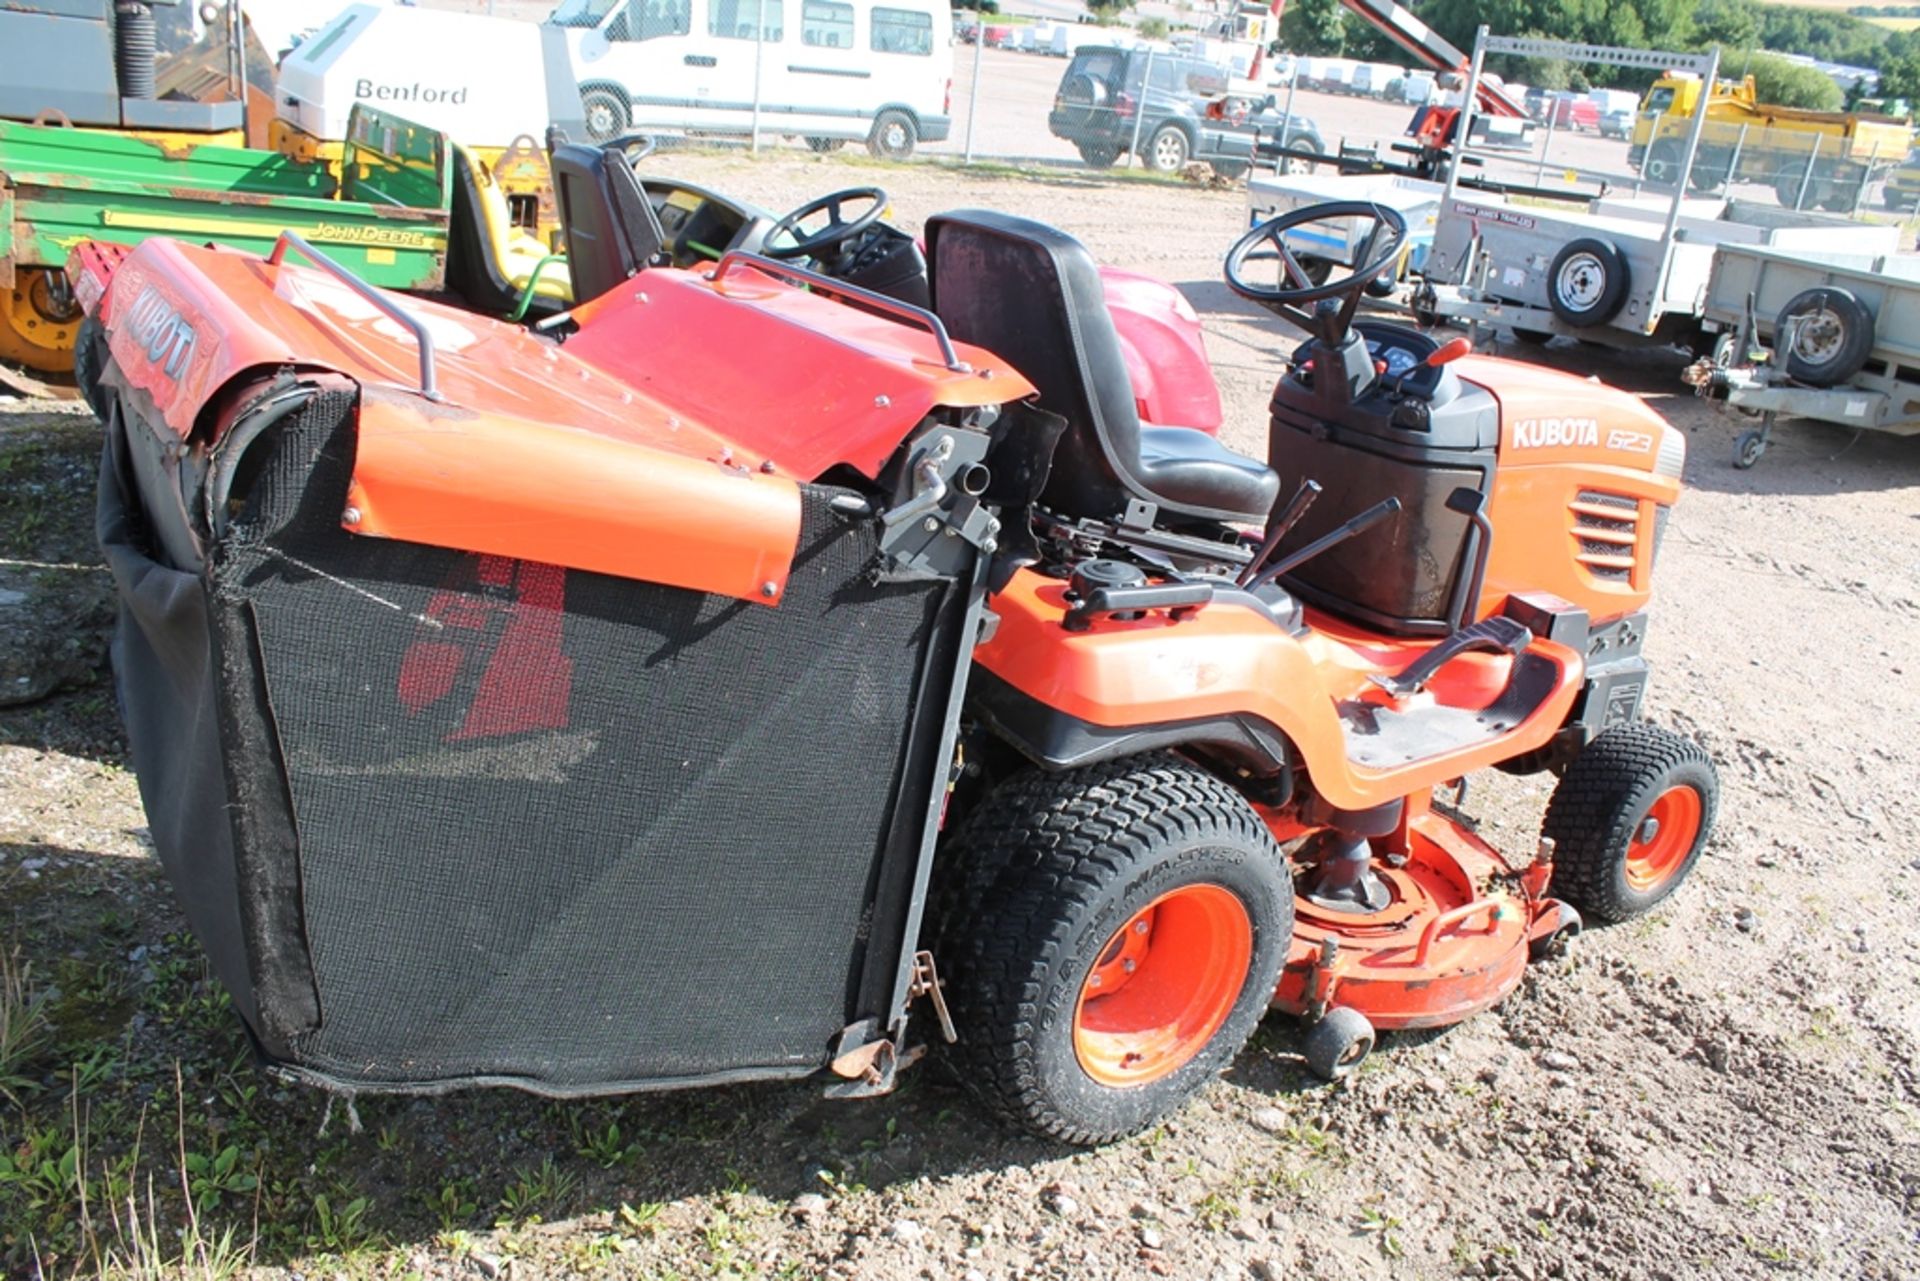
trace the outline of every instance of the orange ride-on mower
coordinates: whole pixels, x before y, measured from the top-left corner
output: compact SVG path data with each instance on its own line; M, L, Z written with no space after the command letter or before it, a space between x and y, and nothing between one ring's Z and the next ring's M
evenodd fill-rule
M1228 263L1235 286L1281 308L1314 302L1311 337L1274 393L1270 463L1234 454L1202 431L1146 424L1098 270L1077 240L1026 219L963 211L928 222L924 277L883 295L803 264L734 251L709 268L617 265L607 292L533 333L367 288L290 236L271 260L155 239L125 256L76 252L77 293L106 334L99 530L123 605L113 654L132 755L160 858L264 1060L280 1073L344 1092L504 1084L562 1096L824 1073L841 1097L885 1092L911 1057L909 1008L928 1009L972 1084L1002 1113L1044 1136L1092 1144L1142 1128L1179 1105L1233 1056L1271 1004L1308 1016L1313 1065L1338 1075L1383 1027L1442 1024L1490 1004L1578 917L1625 917L1670 894L1697 855L1713 818L1713 770L1695 748L1640 723L1641 643L1657 536L1679 488L1680 437L1631 398L1525 366L1468 357L1403 327L1352 322L1357 298L1405 232L1385 213L1374 253L1345 279L1310 288L1278 239L1303 213L1264 226ZM1430 797L1482 765L1561 771L1540 856L1511 865ZM1288 274L1264 293L1246 277L1265 258Z

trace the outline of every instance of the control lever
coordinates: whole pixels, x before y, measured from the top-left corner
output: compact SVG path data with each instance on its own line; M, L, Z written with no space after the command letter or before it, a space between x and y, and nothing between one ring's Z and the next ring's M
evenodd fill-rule
M1289 572L1398 513L1403 506L1397 497L1389 497L1339 526L1281 561L1269 566L1245 585L1248 591L1255 590L1264 583Z
M1471 339L1460 335L1437 348L1423 361L1404 370L1396 378L1391 394L1397 399L1401 394L1405 379L1418 370L1439 367L1470 354L1473 349Z
M1288 533L1322 492L1322 485L1310 479L1303 482L1271 522L1254 558L1236 579L1236 585L1244 588L1254 579Z
M1394 675L1369 674L1370 681L1397 699L1419 692L1448 662L1467 652L1494 652L1516 655L1533 642L1533 632L1523 624L1506 616L1491 616L1449 636L1404 670Z
M1455 631L1463 630L1476 611L1482 592L1493 540L1493 528L1485 512L1487 497L1483 492L1468 486L1455 487L1444 503L1448 510L1466 516L1473 526L1474 535L1470 547L1462 549L1470 569L1466 572L1457 598L1452 602L1448 615Z

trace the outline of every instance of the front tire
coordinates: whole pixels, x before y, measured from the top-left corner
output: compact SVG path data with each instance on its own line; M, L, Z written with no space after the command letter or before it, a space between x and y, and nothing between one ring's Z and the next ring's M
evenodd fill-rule
M582 94L583 118L588 135L594 142L609 142L627 131L630 120L629 104L619 93L604 87L586 89Z
M1663 186L1673 186L1679 183L1684 161L1684 152L1679 144L1669 139L1664 139L1651 144L1642 168L1642 176L1647 182Z
M1697 744L1651 724L1631 723L1604 732L1577 755L1556 787L1546 813L1543 834L1556 842L1550 893L1574 905L1587 918L1616 923L1640 915L1670 895L1689 874L1710 837L1717 807L1718 778L1711 760Z
M911 116L897 109L890 109L880 113L876 119L868 140L870 154L880 159L902 161L911 157L918 139L917 128Z
M1170 755L1151 755L1055 774L1025 772L1002 786L969 818L943 866L953 906L942 929L943 960L952 968L949 997L959 1029L963 1078L1002 1116L1045 1138L1085 1145L1101 1144L1148 1127L1185 1103L1238 1053L1268 1006L1292 935L1293 891L1283 854L1246 800L1218 779Z

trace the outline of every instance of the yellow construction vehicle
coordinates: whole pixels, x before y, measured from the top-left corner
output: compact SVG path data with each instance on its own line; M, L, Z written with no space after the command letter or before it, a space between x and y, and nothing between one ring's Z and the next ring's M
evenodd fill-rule
M1721 190L1731 181L1771 185L1782 205L1794 208L1852 209L1867 186L1900 164L1913 144L1913 130L1906 122L1861 112L1825 112L1760 103L1753 76L1738 81L1716 80L1689 180L1693 188L1707 195ZM1697 76L1674 74L1657 79L1641 103L1630 141L1629 162L1650 183L1670 185L1681 179L1689 128L1704 85Z

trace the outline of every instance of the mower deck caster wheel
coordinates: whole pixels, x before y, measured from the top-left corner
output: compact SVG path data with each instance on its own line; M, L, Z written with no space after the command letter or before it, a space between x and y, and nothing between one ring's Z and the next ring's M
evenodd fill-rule
M1762 430L1755 429L1744 432L1737 438L1733 462L1735 468L1743 470L1752 468L1762 457L1768 445L1766 434Z
M1562 904L1559 908L1560 917L1550 932L1532 938L1529 943L1529 961L1538 962L1556 959L1565 955L1568 943L1583 930L1583 922L1577 909L1568 904Z
M1304 1050L1307 1066L1317 1076L1329 1082L1337 1082L1352 1074L1371 1052L1376 1042L1376 1032L1370 1021L1356 1009L1335 1006L1307 1029Z

